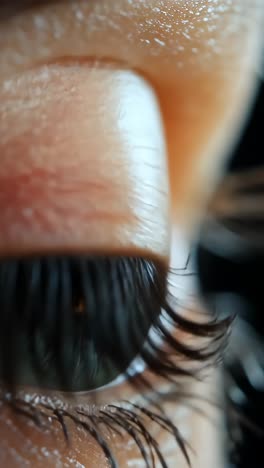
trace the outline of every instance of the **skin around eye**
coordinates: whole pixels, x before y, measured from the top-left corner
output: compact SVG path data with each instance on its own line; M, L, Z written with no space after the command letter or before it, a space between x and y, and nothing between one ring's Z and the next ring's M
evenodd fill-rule
M94 243L91 248L106 248L106 238L120 242L128 232L129 242L122 246L122 251L143 250L153 257L158 255L168 262L170 189L174 221L189 228L193 226L201 208L221 172L224 157L236 138L256 88L256 74L261 48L261 32L262 2L217 0L212 2L208 0L185 2L169 0L127 1L92 0L55 2L12 14L0 26L0 175L2 187L0 205L6 222L1 224L0 250L10 255L43 249L47 251L56 250L61 243L70 251L87 249L90 232L81 227L87 203L83 203L81 217L76 209L86 190L76 195L76 186L81 180L91 185L88 168L91 162L91 141L98 152L92 152L97 180L110 181L108 185L94 187L94 212L99 191L102 195L100 209L116 203L132 221L137 220L136 229L129 222L118 235L111 220L107 227L101 219L94 228ZM73 451L66 446L61 431L56 423L55 433L36 428L5 408L1 413L0 435L3 466L54 466L54 459L63 465L108 466L104 456L84 430L77 432L75 424L69 423ZM130 460L141 460L139 452L124 450L132 442L129 436L117 450L121 468ZM129 79L133 92L133 106L140 110L129 127L127 100ZM195 457L193 464L195 468L215 466L215 453L209 453L207 461ZM127 126L117 126L117 109L125 111ZM168 466L174 467L180 450L173 451L171 460L167 444ZM132 140L148 151L127 151ZM201 446L192 433L187 439L198 451ZM47 176L50 197L48 201L42 174ZM191 413L189 427L198 425L197 416ZM32 221L32 205L38 205L40 211ZM73 170L74 160L79 162L77 174ZM19 180L18 167L27 178ZM33 161L36 165L34 174L29 174ZM217 444L219 435L217 428L213 433ZM67 168L67 177L57 178ZM169 189L166 157L168 160L170 184ZM95 112L93 126L88 118ZM78 236L79 228L82 239L80 248ZM38 173L37 187L32 183ZM187 465L181 458L179 467ZM105 132L106 123L110 128L110 133ZM210 384L203 390L205 395L209 390ZM62 194L57 200L58 188ZM7 209L7 200L13 210Z
M2 23L0 33L1 60L0 64L2 79L8 79L16 73L53 62L63 64L74 62L84 63L92 59L100 62L111 61L117 68L125 66L144 76L154 89L158 98L164 124L168 151L174 219L178 223L191 228L199 216L200 209L219 176L223 166L223 158L230 150L245 118L248 104L256 88L256 73L262 48L263 0L224 0L191 2L168 0L134 1L118 0L114 2L93 0L88 2L76 0L49 3L16 14L15 8L8 22Z

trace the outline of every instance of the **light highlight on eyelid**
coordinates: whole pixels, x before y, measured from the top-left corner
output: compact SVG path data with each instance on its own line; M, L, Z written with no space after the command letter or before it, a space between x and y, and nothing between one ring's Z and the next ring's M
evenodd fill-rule
M2 87L0 109L1 120L0 135L1 160L0 177L2 189L0 195L1 218L0 251L11 254L53 251L119 253L136 255L141 252L148 256L167 257L169 249L168 219L169 215L167 160L162 124L155 94L143 79L129 71L77 65L73 66L49 66L34 71Z

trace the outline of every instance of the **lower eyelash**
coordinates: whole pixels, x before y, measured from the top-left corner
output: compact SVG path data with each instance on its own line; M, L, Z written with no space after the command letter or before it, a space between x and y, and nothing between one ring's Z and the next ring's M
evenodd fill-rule
M112 468L117 468L118 464L113 453L101 432L106 429L110 431L110 434L116 434L121 437L125 434L132 438L138 448L147 468L155 468L157 460L163 468L167 468L168 466L158 443L147 428L149 423L156 425L173 437L176 443L181 450L188 466L192 466L191 465L186 442L179 429L173 424L168 416L164 412L160 403L156 403L152 402L153 409L137 404L125 401L118 405L114 404L109 405L103 409L97 408L96 416L83 408L62 406L58 409L54 408L54 404L50 403L48 399L39 404L37 409L33 402L25 402L23 399L5 398L4 402L17 414L24 417L29 418L39 427L47 430L51 426L52 422L58 422L64 435L67 444L71 446L71 439L67 425L67 421L72 421L78 427L82 429L92 437L100 447L104 453L107 460ZM166 394L162 396L166 399Z
M47 385L46 369L57 388L70 391L76 390L72 380L73 370L86 364L82 356L86 345L90 343L89 364L93 365L97 358L100 366L100 356L107 356L116 370L116 374L125 373L130 383L142 392L151 391L158 396L150 380L143 375L132 376L126 370L137 355L145 364L149 372L177 386L181 376L195 376L195 367L189 364L196 362L206 365L214 358L219 358L232 319L219 321L210 319L202 323L185 318L174 310L168 291L166 268L155 262L140 258L61 256L51 257L6 259L0 261L0 337L0 367L3 383L9 393L1 399L6 402L18 413L31 418L37 425L42 413L34 404L19 401L16 397L16 389L20 384L30 384L23 379L25 356L30 358L36 385ZM142 414L149 410L149 418L172 433L188 462L188 455L179 431L166 416L163 421L148 409L141 410L132 405L131 413L118 409L118 415L104 414L93 418L93 427L83 423L78 414L52 407L53 415L60 422L64 435L68 438L66 419L70 418L89 432L95 438L114 468L115 462L107 443L101 438L99 425L106 422L127 431L132 431L130 435L138 445L147 467L155 466L148 461L153 449L163 468L167 466L157 444L143 424ZM190 337L202 339L204 345L190 346L175 334L179 331ZM83 383L89 385L93 373L88 365ZM72 350L76 347L74 356L67 355L68 344ZM160 344L152 337L151 328L160 339ZM148 455L144 450L144 443L150 446ZM142 436L145 442L140 442Z

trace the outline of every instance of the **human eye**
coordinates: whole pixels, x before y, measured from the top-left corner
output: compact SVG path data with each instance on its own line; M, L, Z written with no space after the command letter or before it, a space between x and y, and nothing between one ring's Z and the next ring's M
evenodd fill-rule
M5 466L137 466L144 462L146 466L186 466L190 458L194 467L206 466L200 453L193 459L187 445L200 450L199 432L211 433L209 427L192 408L192 395L214 392L218 375L213 382L199 382L200 372L218 360L230 321L213 320L173 299L170 285L174 253L179 249L174 230L177 225L191 241L195 236L200 213L222 170L224 158L237 136L257 85L256 73L261 49L261 2L202 1L63 0L57 1L2 3L0 14L0 299L0 372L1 388L0 452ZM219 431L215 429L212 436L213 458L218 451ZM179 414L184 407L188 413L182 424ZM170 440L174 440L176 449L171 449Z

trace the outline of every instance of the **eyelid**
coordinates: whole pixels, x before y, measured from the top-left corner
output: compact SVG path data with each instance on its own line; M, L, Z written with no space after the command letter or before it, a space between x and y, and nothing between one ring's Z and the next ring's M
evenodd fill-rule
M169 192L166 147L162 121L156 95L147 82L132 72L126 70L93 68L88 65L66 66L49 66L30 72L2 86L0 109L2 119L0 131L1 162L0 175L1 183L0 204L2 213L1 220L0 250L3 254L18 255L49 252L80 252L137 254L142 251L147 256L155 256L167 260L169 249Z
M171 186L172 214L178 225L182 226L188 233L194 229L203 206L214 188L217 175L221 173L223 156L227 153L241 127L241 121L256 87L255 70L260 62L263 2L258 0L253 5L251 0L235 3L224 0L211 3L204 0L201 7L199 1L186 8L186 2L153 0L142 2L135 2L102 0L93 2L60 2L26 12L0 26L0 80L8 82L8 78L47 63L75 64L80 60L81 65L87 63L103 66L108 63L135 70L149 82L157 95L164 124L167 145Z

